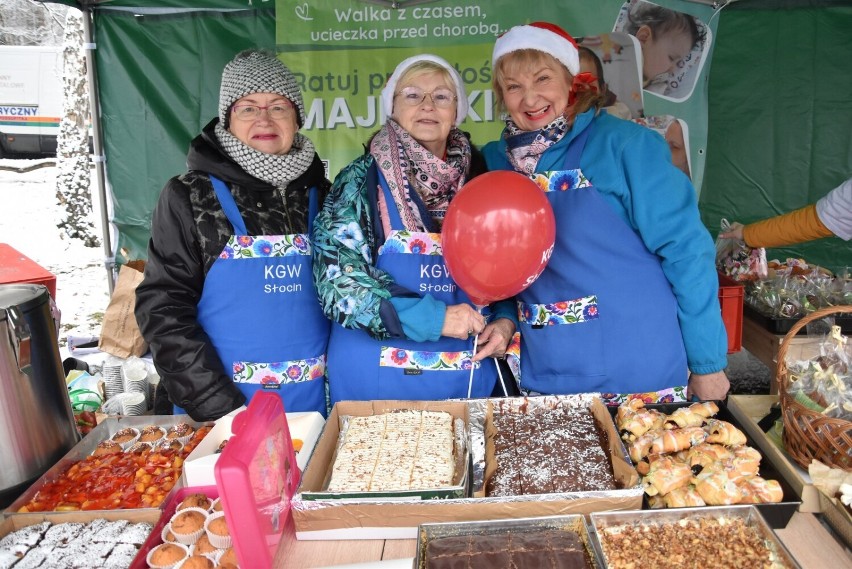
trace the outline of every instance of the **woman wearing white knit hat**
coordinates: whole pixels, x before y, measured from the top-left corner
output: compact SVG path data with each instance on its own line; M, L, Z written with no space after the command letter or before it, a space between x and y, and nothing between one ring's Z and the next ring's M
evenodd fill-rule
M714 243L699 217L696 194L688 178L672 164L666 142L655 133L636 124L611 117L601 110L603 98L590 87L594 77L580 72L577 44L565 30L551 23L539 22L514 27L497 39L492 55L493 83L497 99L509 114L501 138L482 148L490 170L514 170L529 176L545 191L557 218L556 244L547 268L534 284L518 295L521 341L521 387L529 392L552 394L597 392L614 404L638 392L647 401L679 401L693 396L702 399L723 399L730 387L725 375L727 339L719 308Z
M314 233L314 279L324 311L334 321L329 342L328 378L331 400L409 399L422 400L489 396L498 378L494 362L478 362L489 356L502 356L515 330L512 302L495 308L489 324L446 272L441 253L440 228L449 204L464 183L484 170L484 161L459 127L467 115L468 102L461 76L445 59L424 53L399 63L382 92L381 102L388 122L369 140L367 152L340 171L316 223ZM479 335L479 351L473 353L475 335ZM470 387L471 367L475 367Z
M218 114L190 144L186 173L168 180L154 212L144 280L137 289L135 312L142 334L150 345L155 365L172 403L198 421L217 419L242 405L259 390L280 394L287 411L326 411L324 371L329 324L317 305L311 274L310 226L330 186L312 142L298 131L304 122L304 103L296 79L275 54L260 49L238 53L222 70Z

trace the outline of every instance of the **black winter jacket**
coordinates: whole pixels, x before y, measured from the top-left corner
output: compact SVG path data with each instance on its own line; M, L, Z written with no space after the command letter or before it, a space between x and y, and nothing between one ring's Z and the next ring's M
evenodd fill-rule
M155 366L172 402L186 410L195 421L215 420L245 403L245 398L233 382L230 370L225 368L207 335L197 320L197 309L207 273L224 247L233 231L216 197L208 173L222 179L230 188L250 235L277 235L307 232L308 189L318 187L320 206L330 187L321 162L316 154L309 170L282 191L250 175L226 155L215 136L214 127L218 120L214 118L191 143L187 160L188 172L169 180L163 189L153 214L147 262L143 282L137 287L135 314L142 334L150 346Z

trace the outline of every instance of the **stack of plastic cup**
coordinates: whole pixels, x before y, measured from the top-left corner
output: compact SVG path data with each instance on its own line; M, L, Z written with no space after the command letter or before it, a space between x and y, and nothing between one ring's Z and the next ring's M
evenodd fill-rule
M124 391L124 380L122 372L122 359L114 356L109 356L103 363L101 372L104 382L104 393L107 400Z
M139 392L143 394L145 398L145 403L147 407L149 389L147 375L148 377L147 367L144 361L136 357L132 357L125 360L121 368L123 379L123 391L126 393L132 393Z
M143 392L135 391L122 393L117 396L121 403L122 411L122 415L143 415L147 410L147 405L146 394Z

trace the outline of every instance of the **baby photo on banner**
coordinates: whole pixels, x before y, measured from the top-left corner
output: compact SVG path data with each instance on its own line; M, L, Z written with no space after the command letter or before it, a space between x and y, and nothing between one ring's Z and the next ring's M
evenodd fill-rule
M710 48L711 40L710 28L697 17L644 0L629 0L619 11L613 30L627 33L637 38L642 48L642 76L645 89L660 96L677 101L681 101L690 97Z

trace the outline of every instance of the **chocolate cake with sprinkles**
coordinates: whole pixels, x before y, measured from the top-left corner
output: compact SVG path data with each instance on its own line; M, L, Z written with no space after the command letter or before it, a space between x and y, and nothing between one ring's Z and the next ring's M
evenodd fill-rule
M53 524L47 521L22 528L7 535L0 542L0 569L23 569L36 568L67 569L117 569L129 567L153 528L152 523L130 523L125 520L110 521L100 518L88 523L69 522Z
M495 411L493 415L494 434L493 439L496 463L496 470L486 483L487 496L512 496L534 494L616 490L617 486L614 476L605 433L597 423L591 412L585 407L560 407L553 409L540 409L524 413Z

